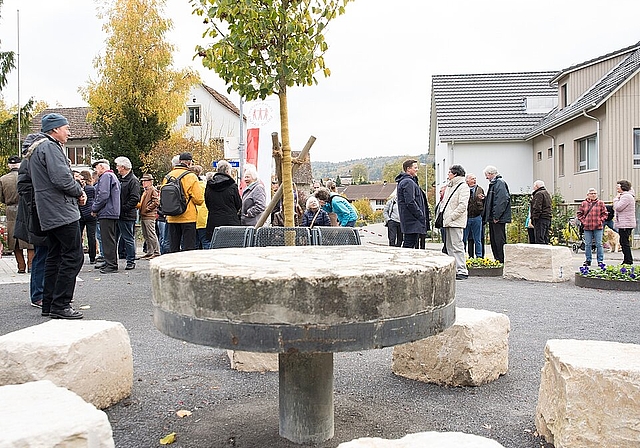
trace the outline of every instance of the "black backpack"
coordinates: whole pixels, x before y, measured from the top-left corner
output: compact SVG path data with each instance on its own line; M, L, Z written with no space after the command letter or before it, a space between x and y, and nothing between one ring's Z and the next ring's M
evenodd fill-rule
M169 216L177 216L183 214L187 209L188 202L183 191L181 180L187 174L192 172L188 170L186 170L177 177L172 176L169 174L165 175L166 183L160 188L160 207L162 214Z

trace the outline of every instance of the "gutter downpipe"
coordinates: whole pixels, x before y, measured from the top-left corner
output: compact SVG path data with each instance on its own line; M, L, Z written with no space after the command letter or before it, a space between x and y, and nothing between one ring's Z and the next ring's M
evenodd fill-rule
M555 137L550 135L546 134L544 129L543 129L541 134L546 137L550 138L551 140L552 145L553 163L553 188L552 190L555 195L556 192L556 184L557 166L556 168L557 162L557 157L555 145Z
M586 113L586 108L582 112L585 117L590 119L596 121L597 125L596 134L596 139L597 159L598 165L597 169L598 173L597 182L597 189L599 197L602 198L603 196L603 192L601 188L602 181L601 174L601 169L600 150L599 152L600 144L600 120L593 116L591 116ZM595 106L595 104L592 105Z

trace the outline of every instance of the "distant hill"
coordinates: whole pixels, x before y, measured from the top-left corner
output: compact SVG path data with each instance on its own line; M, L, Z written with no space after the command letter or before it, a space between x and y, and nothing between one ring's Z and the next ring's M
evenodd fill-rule
M393 163L399 160L404 160L411 157L415 157L415 155L409 156L405 155L403 156L385 156L357 159L339 162L317 162L311 161L312 173L314 179L325 179L329 178L334 179L338 176L349 176L353 166L358 165L363 165L367 167L370 182L381 181L382 177L383 168L386 164ZM427 159L427 153L417 156L420 163L426 163Z

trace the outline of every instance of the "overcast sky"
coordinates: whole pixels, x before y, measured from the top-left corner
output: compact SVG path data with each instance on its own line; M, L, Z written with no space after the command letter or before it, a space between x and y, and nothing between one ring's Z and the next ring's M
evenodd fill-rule
M318 138L311 152L313 161L341 161L364 157L426 153L428 147L431 75L558 70L640 42L640 0L539 0L533 3L514 0L453 0L432 2L421 0L356 0L347 6L346 14L333 21L326 38L330 48L325 60L333 75L328 78L319 78L319 86L290 89L289 96L291 142L294 150L301 149L311 134ZM89 0L4 0L0 25L0 50L17 52L17 10L20 9L20 97L22 105L30 97L48 102L50 106L72 107L85 105L77 89L96 77L93 61L105 48L102 23L96 16L96 3ZM168 0L165 12L174 22L174 29L166 38L178 48L173 60L176 67L190 66L197 70L206 84L226 95L226 87L215 73L203 68L199 60L192 60L195 45L207 43L201 39L203 27L199 18L192 15L188 0ZM7 104L15 104L19 94L15 70L2 93ZM238 96L232 93L228 97L238 105Z

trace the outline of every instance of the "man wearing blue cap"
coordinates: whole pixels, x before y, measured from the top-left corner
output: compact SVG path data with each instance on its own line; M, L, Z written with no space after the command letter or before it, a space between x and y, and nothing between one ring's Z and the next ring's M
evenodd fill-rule
M46 234L49 249L46 261L42 310L42 315L62 319L79 319L83 317L82 313L73 309L70 304L73 298L77 276L82 266L84 257L79 224L80 214L78 206L86 201L86 195L80 183L75 180L63 147L71 135L68 120L61 114L51 113L43 116L40 137L46 138L30 155L29 166L34 192L37 213L41 230Z

